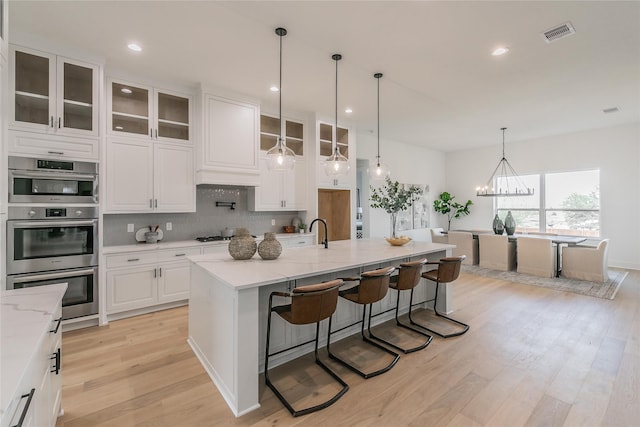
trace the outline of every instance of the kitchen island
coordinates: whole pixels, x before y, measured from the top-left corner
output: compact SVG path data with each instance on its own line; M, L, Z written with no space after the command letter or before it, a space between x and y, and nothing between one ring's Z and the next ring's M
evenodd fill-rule
M192 256L189 308L189 344L207 372L236 416L240 416L259 407L259 373L263 364L265 327L268 309L268 294L275 290L289 290L297 286L329 280L334 278L357 275L365 271L425 257L432 261L451 254L452 245L423 242L411 242L403 246L391 246L381 238L330 242L327 250L321 245L284 250L278 260L264 261L256 254L252 259L241 261L232 259L228 254L216 254ZM272 326L273 349L287 346L291 341L301 342L316 331L314 327L297 327L294 333L281 321ZM334 317L335 329L361 316L356 308L340 301ZM450 312L451 302L446 287L441 287L442 307L439 300L439 310ZM300 351L275 361L274 366L313 349L301 346ZM356 326L343 332L343 337L356 332L360 329ZM375 318L379 324L394 314Z

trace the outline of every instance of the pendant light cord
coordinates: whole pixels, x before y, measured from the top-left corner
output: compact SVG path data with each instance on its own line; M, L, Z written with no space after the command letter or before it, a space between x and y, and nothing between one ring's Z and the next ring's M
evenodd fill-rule
M334 150L337 154L338 150L337 141L338 134L337 130L338 126L338 62L342 57L339 55L334 55L335 62L336 66L335 75L335 83L336 81L335 88L335 133Z
M502 134L503 138L503 154L502 158L505 159L506 159L505 154L505 130L508 128L504 127L502 128L501 128L503 135Z
M373 76L376 77L377 81L377 166L380 167L380 79L382 76L381 72Z
M280 42L279 65L280 69L279 70L279 109L280 135L280 144L282 140L282 83L282 39L285 34L281 34L279 38L280 38Z

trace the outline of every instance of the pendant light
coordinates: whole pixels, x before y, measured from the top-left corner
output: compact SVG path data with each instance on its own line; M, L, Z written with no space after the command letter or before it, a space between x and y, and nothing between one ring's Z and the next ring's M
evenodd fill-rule
M502 197L525 196L529 196L534 194L534 190L526 186L524 182L518 175L505 157L505 130L508 128L502 127L502 157L491 176L484 187L480 187L476 188L477 196L484 197Z
M275 30L275 32L280 38L279 73L279 114L280 132L275 146L268 150L266 154L266 166L269 171L280 172L287 172L293 170L295 163L295 152L286 146L286 142L282 134L282 39L287 33L286 29L280 27Z
M335 62L336 66L335 81L335 124L332 137L333 138L334 150L331 156L326 159L324 166L325 173L329 176L335 178L345 175L349 173L350 166L347 158L341 154L337 143L338 111L338 61L342 59L342 55L338 54L333 54L332 58Z
M375 73L373 77L377 79L377 155L375 159L370 161L368 172L370 181L380 181L385 179L390 176L390 170L386 164L380 162L380 80L384 75L381 73Z

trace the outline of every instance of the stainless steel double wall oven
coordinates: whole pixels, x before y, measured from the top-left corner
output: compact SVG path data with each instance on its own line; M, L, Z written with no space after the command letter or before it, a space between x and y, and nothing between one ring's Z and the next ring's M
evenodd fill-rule
M47 160L13 157L9 157L9 201L7 225L7 288L12 289L68 282L68 289L63 298L63 320L98 313L98 211L97 200L98 172L97 163Z

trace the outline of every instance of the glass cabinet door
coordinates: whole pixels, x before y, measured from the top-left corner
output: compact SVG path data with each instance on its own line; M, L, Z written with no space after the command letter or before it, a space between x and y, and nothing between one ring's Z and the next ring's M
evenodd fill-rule
M94 69L67 62L61 62L62 81L63 87L61 90L62 94L61 105L61 122L58 126L64 128L90 131L94 131L94 106L95 102L94 85Z
M53 127L53 109L54 103L51 82L53 78L53 58L15 50L14 83L14 121Z
M151 130L150 121L150 93L149 89L142 88L116 82L111 82L111 131L129 133L141 135L150 135Z
M189 140L190 102L188 98L183 97L161 92L157 92L156 103L157 110L156 114L157 122L157 133L156 137L161 138L167 138L183 140Z

